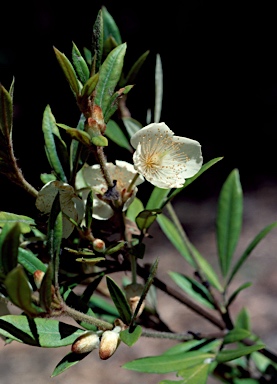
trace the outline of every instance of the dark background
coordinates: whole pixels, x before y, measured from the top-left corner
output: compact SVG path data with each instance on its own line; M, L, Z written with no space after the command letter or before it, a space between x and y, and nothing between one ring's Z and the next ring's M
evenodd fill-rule
M127 70L140 55L150 49L150 54L140 73L136 85L129 95L128 104L133 117L145 125L147 108L153 108L154 98L154 69L157 52L161 55L164 77L164 89L163 108L161 119L177 134L197 140L201 143L205 163L215 157L224 156L223 160L214 166L185 191L190 196L207 197L217 193L231 170L239 168L243 189L257 188L265 181L269 183L276 181L277 73L276 49L277 45L277 24L275 19L274 2L235 2L220 4L201 1L169 2L91 1L74 2L42 1L6 4L0 6L0 81L7 89L15 76L14 113L14 126L13 133L15 153L26 179L37 188L41 189L40 173L50 171L44 150L41 123L44 109L48 103L57 121L75 127L79 117L78 110L53 51L54 46L71 58L72 40L81 51L84 46L90 48L93 24L101 6L105 5L115 20L121 32L122 40L128 42L125 63ZM25 193L9 183L1 175L0 180L1 199L0 209L27 215L29 198Z

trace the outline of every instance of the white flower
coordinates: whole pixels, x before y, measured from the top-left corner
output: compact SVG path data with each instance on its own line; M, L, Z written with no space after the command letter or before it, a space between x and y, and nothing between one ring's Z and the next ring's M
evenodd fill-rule
M197 141L184 137L174 136L174 134L165 123L152 123L136 132L131 138L131 144L136 150L133 155L134 167L147 180L155 186L166 189L171 188L178 188L183 186L186 178L194 176L201 168L203 161L201 150L201 145Z
M82 201L76 194L72 186L68 184L58 181L50 181L39 191L38 196L36 200L36 206L39 210L45 214L49 214L51 210L54 200L59 191L60 195L60 204L61 210L64 214L62 223L63 229L63 238L68 238L74 229L74 224L65 216L69 216L72 219L79 224L82 220L84 215L84 206Z
M78 172L76 182L77 188L87 188L88 186L94 191L93 202L93 217L99 220L106 220L112 217L114 212L112 208L105 200L104 194L106 193L108 188L100 168L99 163L95 165L91 166L86 165ZM115 164L111 163L106 164L108 170L113 180L115 180L117 189L123 202L123 211L127 210L127 209L134 199L137 192L137 185L141 184L145 179L140 175L136 180L134 184L128 192L128 189L134 177L137 173L133 165L124 161L116 160ZM82 196L86 198L87 191Z

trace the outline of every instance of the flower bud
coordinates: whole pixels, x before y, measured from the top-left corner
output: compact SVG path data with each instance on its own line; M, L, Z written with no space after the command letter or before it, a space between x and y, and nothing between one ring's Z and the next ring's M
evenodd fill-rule
M119 332L121 331L121 327L117 326L112 330L108 330L103 332L100 343L99 350L99 357L103 360L105 360L109 358L113 355L117 348L120 342L120 337Z
M94 349L98 348L99 344L99 336L95 333L91 332L87 332L76 339L72 345L71 350L73 352L79 354L91 352Z
M126 297L131 309L132 313L134 313L139 302L144 288L143 285L139 284L130 284L125 287L125 291ZM139 309L137 316L138 317L140 316L145 306L145 301L143 301Z
M104 252L106 248L105 243L103 240L96 238L93 242L93 249L98 252Z
M40 270L36 270L33 275L35 286L36 284L37 289L39 289L41 285L43 278L45 274L44 272Z

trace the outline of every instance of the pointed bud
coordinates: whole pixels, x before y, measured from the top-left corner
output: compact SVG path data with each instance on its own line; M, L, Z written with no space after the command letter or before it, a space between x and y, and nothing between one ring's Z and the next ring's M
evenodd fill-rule
M114 330L108 331L104 331L101 338L99 349L99 355L102 360L105 360L109 358L113 355L117 348L120 342L120 336L119 334L122 328L118 326L113 329Z
M125 291L126 297L131 309L132 313L134 313L139 302L144 288L143 285L139 284L130 284L125 287ZM145 306L145 301L143 301L139 309L137 316L138 317L140 316Z
M40 270L36 270L33 275L35 286L36 284L37 289L39 289L41 285L43 278L45 274L44 272Z
M93 242L93 249L98 252L104 252L106 248L105 243L103 240L96 238Z
M99 336L96 334L92 332L87 332L76 339L72 345L71 350L73 352L79 354L91 352L94 348L95 349L99 347Z

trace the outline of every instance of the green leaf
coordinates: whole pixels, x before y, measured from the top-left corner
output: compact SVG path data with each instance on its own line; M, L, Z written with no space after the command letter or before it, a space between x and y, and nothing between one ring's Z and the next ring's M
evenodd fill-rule
M185 241L172 221L164 215L160 214L157 218L157 220L162 230L166 236L173 245L185 259L193 268L196 268L195 262L190 252L192 252L193 255L201 269L204 275L207 279L209 283L222 292L223 289L219 281L215 271L205 258L201 256L201 255L194 246L190 243L188 239Z
M253 284L250 282L246 282L248 283L245 283L238 287L232 294L228 300L227 306L231 306L230 305L234 300L237 297L238 293L247 288L251 286Z
M110 95L113 94L115 88L120 78L127 46L125 42L111 51L102 65L99 74L99 80L96 87L95 92L96 92L94 101L96 105L100 106L105 116L106 109L109 103Z
M90 352L86 353L79 354L71 352L70 352L58 363L53 372L51 376L51 377L55 377L62 373L67 369L73 366L86 357Z
M85 60L82 56L79 50L75 44L76 43L73 43L72 50L72 60L76 71L82 84L85 84L89 78L90 74L88 66Z
M4 227L5 225L10 227L17 223L20 227L20 230L22 234L28 233L31 231L32 227L36 226L36 225L35 221L31 218L23 215L19 215L12 213L1 211L0 214L0 227Z
M136 326L131 333L129 328L125 330L120 332L120 338L122 342L123 342L130 347L135 344L140 337L142 332L142 327L140 326Z
M152 210L144 210L138 214L138 215L136 218L136 223L139 229L143 231L148 229L153 223L156 219L158 214L161 214L162 211L159 209L154 209Z
M170 191L170 189L163 189L158 187L154 187L146 205L146 209L154 209L161 208Z
M247 309L246 308L242 308L242 309L238 314L235 323L236 328L242 328L250 331L251 330L251 326L250 324L251 322L249 313Z
M182 376L185 380L182 382L185 384L206 384L210 368L210 363L202 363L204 364L200 364L184 369L185 370L182 369L178 371L178 376Z
M120 97L129 93L129 92L133 87L133 85L129 85L125 87L120 89L113 94L110 98L104 115L104 119L106 123L110 120L111 117L118 108L118 101Z
M150 52L148 49L147 51L140 56L132 66L125 79L123 80L125 81L120 82L120 85L123 86L127 84L134 84L134 82L141 68L144 63Z
M101 135L97 135L99 136L95 136L91 138L91 143L95 145L96 146L108 146L108 141L106 137Z
M0 130L2 133L8 140L11 134L13 122L13 102L12 97L8 91L0 84Z
M137 216L140 212L144 210L144 207L142 202L136 196L135 198L127 210L126 215L127 218L132 221L135 222L135 220Z
M39 347L52 348L60 347L70 345L81 335L87 331L65 323L56 320L50 319L36 318L32 319L22 315L8 315L0 317L0 333L5 336L22 343Z
M234 169L229 175L221 190L218 203L218 209L216 221L216 225L217 245L220 264L223 275L226 276L229 270L233 255L239 239L242 223L243 201L243 197L238 170Z
M202 353L198 351L191 351L191 352L169 355L165 355L146 357L137 359L126 363L122 366L123 368L140 372L162 374L173 372L190 368L199 364L204 363L205 360L214 358L215 354L206 353Z
M159 54L157 54L156 57L155 78L155 96L154 117L154 122L155 122L159 123L162 109L163 89L163 77L162 64L161 59Z
M69 84L72 90L75 95L75 97L77 97L79 93L79 85L76 73L73 66L65 55L57 49L58 48L53 47L56 57L60 65Z
M131 152L132 151L132 147L130 146L129 142L119 126L114 120L109 120L105 131L105 135L111 140L121 147L126 149Z
M240 341L251 336L251 332L245 329L239 328L235 328L231 330L224 336L223 342L224 344L233 343L239 341Z
M55 119L52 113L49 104L45 109L43 115L42 128L44 135L45 144L45 148L48 160L50 165L56 174L58 179L63 182L67 182L67 179L65 173L58 155L54 135L59 138L59 131L57 127Z
M131 137L136 133L136 132L142 128L142 124L136 120L130 117L123 117L122 120L123 123L130 138Z
M101 9L102 11L103 18L104 34L104 40L106 40L111 35L116 42L118 46L120 44L122 43L120 32L113 18L109 12L108 12L106 7L104 6L103 5Z
M253 250L260 242L271 230L277 226L277 221L269 225L264 228L251 242L238 260L231 272L227 285L229 285L235 275L246 260Z
M93 75L97 72L98 72L101 65L102 58L103 52L104 35L103 18L103 12L101 8L98 13L97 17L93 26L93 30L92 49L92 56L94 56L93 69L91 73Z
M117 284L111 277L107 276L106 277L107 287L108 287L111 297L119 313L121 319L126 325L130 324L131 319L132 315L129 304L128 303L126 299L126 297L124 293Z
M209 308L214 308L214 305L212 304L213 300L209 292L206 287L194 280L188 277L176 272L174 272L168 271L169 275L176 284L185 292L192 298Z
M72 140L70 147L70 164L71 178L75 178L76 174L76 172L80 169L83 164L81 159L81 155L83 148L78 141L74 140ZM86 120L84 115L82 113L77 124L76 130L80 131L84 131L85 120Z
M43 311L34 306L32 302L32 296L31 298L32 293L30 288L28 279L22 267L18 266L8 273L4 282L6 288L10 299L12 303L26 312L30 316L34 316L39 314Z
M81 98L87 98L91 96L97 84L99 77L99 73L96 73L86 81L82 89L81 94Z
M5 234L4 238L1 245L1 250L0 255L1 259L0 261L0 265L5 275L7 274L17 266L18 260L18 250L20 243L21 228L19 224L15 223Z
M216 357L216 361L219 363L224 363L252 353L253 352L263 349L266 346L263 344L257 344L257 345L242 347L235 349L224 350L220 351Z
M68 133L72 139L76 140L84 145L89 146L91 146L91 139L88 133L84 131L78 130L79 129L69 127L64 124L57 124L57 126L58 126L66 131L67 135Z
M36 255L34 255L31 251L27 249L19 248L18 251L18 261L29 273L33 275L36 270L40 270L44 272L46 272L47 267L46 266L43 262L38 259Z
M52 302L52 298L53 274L53 265L52 261L50 261L47 269L43 277L39 291L40 304L43 309L47 311L50 310Z
M207 163L203 165L196 175L186 180L184 185L183 187L174 189L173 191L168 198L166 202L165 200L163 207L164 206L170 201L185 188L187 187L193 182L201 175L215 164L221 160L223 159L223 157L219 157L211 160Z

